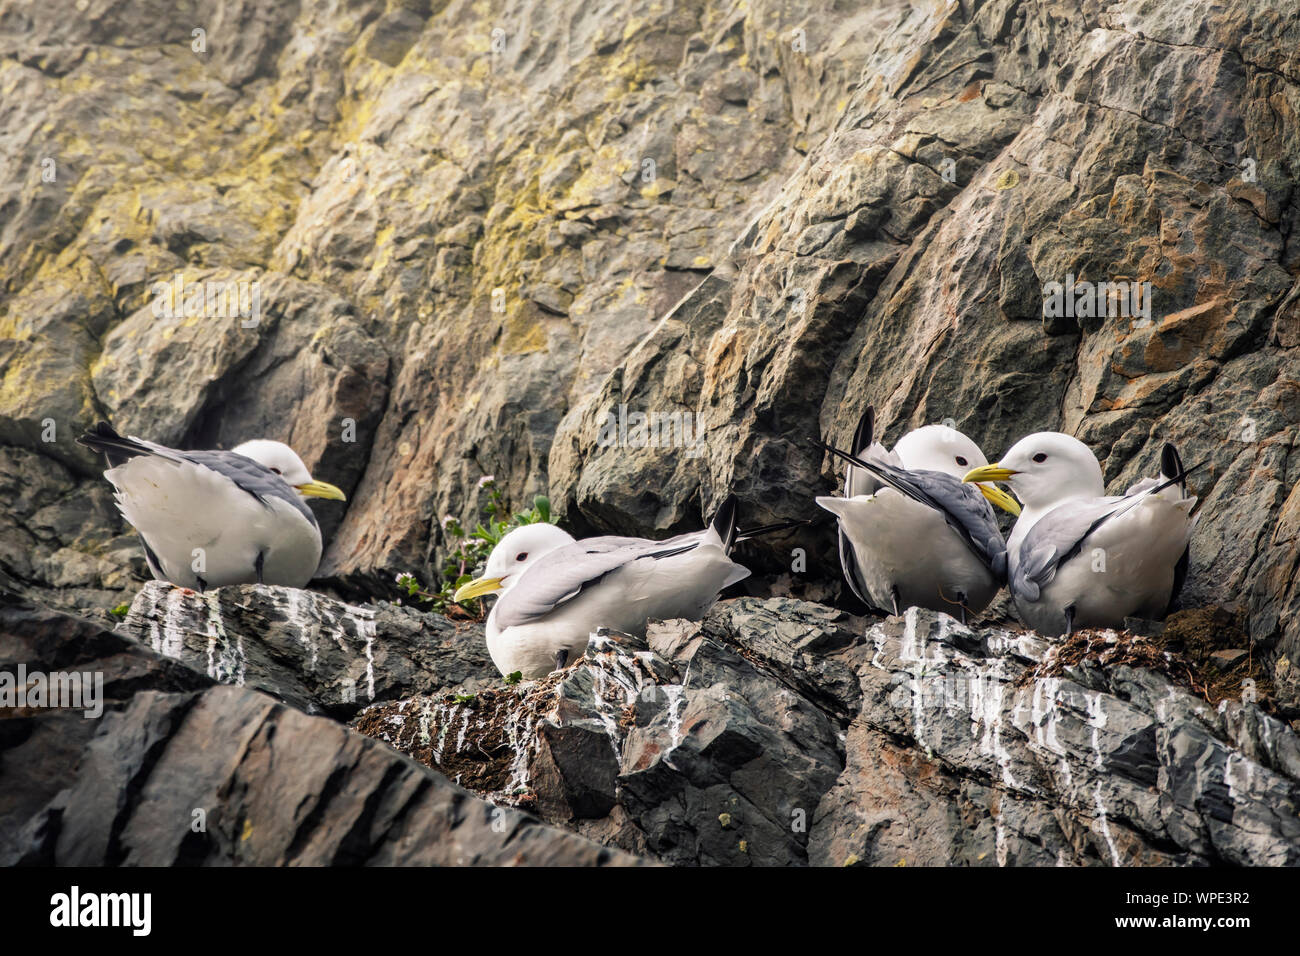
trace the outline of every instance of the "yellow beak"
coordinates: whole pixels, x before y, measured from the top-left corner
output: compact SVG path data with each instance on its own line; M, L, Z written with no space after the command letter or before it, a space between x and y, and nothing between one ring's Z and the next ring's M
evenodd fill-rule
M963 478L963 482L974 483L986 499L994 505L1015 516L1019 516L1021 512L1020 504L1009 494L994 486L981 483L995 481L1005 481L1019 472L995 464L978 467L968 472Z
M339 488L329 483L314 480L294 487L304 496L335 500L346 501L346 496Z
M971 470L963 477L962 482L1006 481L1019 472L1003 467L998 462L990 465L981 466Z
M502 578L488 578L484 577L467 583L458 589L453 596L453 601L459 603L463 601L499 591L501 587Z
M988 485L976 482L976 486L986 499L996 506L1010 513L1014 516L1019 516L1021 512L1021 507L1014 497L993 485Z

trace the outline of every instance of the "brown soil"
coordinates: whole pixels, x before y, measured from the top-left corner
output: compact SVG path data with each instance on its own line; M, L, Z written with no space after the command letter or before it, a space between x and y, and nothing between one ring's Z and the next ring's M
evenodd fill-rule
M489 691L480 692L470 701L458 703L453 695L411 698L368 709L358 717L354 728L366 735L380 739L424 764L438 770L463 787L482 793L499 793L502 802L530 810L537 796L526 790L512 793L501 793L510 782L515 753L510 744L506 721L519 702L513 691ZM468 717L464 746L457 750L456 741ZM421 717L427 710L430 714L426 723Z
M507 789L511 784L517 753L510 740L509 721L516 714L516 739L526 744L533 736L527 724L518 724L520 716L534 715L540 710L542 697L551 686L562 679L563 672L559 672L530 686L522 699L515 689L485 690L466 700L451 694L410 698L369 708L358 716L353 726L357 731L380 740L449 777L460 786L491 797L494 801L536 813L537 794L526 788ZM463 731L463 746L455 746Z
M1076 632L1022 679L1061 676L1067 667L1087 661L1106 667L1125 665L1148 668L1162 673L1174 683L1188 689L1213 706L1226 699L1241 700L1244 680L1254 679L1258 705L1271 715L1282 716L1273 697L1274 688L1263 662L1253 651L1252 644L1239 616L1221 607L1214 606L1180 611L1170 614L1161 635L1145 636L1119 630L1117 642L1109 643L1103 631L1086 629ZM1228 665L1212 656L1215 651L1243 650L1247 653L1238 661Z

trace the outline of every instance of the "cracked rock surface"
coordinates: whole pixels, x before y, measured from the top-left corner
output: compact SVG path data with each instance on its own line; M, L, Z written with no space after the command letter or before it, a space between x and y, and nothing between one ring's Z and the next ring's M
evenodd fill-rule
M141 642L90 623L7 599L0 603L0 670L103 674L104 712L96 720L70 709L6 708L0 723L0 865L361 865L620 865L636 860L535 820L511 808L496 807L450 782L447 778L328 718L311 716L239 683L238 670L218 674L233 686L216 685L201 670L153 651Z
M1133 632L1084 632L1088 653L997 625L963 626L944 614L913 610L898 618L861 618L833 608L785 598L724 600L701 623L655 622L644 640L602 630L581 661L542 680L508 684L485 655L481 628L390 605L358 606L287 588L231 587L203 595L153 584L142 592L117 632L12 600L2 609L0 670L104 672L106 713L93 721L74 711L27 708L0 720L0 775L5 779L1 861L110 863L623 862L633 857L675 865L1041 865L1300 864L1300 738L1272 703L1208 702L1174 653ZM198 810L207 829L190 829Z
M0 713L0 860L39 862L627 862L620 850L671 863L1295 863L1300 649L1300 23L1291 0L756 0L611 0L605 3L199 0L182 17L158 0L0 2L0 664L102 669L110 705L100 721L50 709ZM1050 428L1075 434L1096 451L1112 492L1153 471L1164 441L1179 445L1202 503L1183 605L1207 616L1219 672L1259 681L1262 707L1182 676L1158 635L1094 635L1086 648L1052 647L998 622L966 630L930 613L880 621L849 616L828 524L744 544L749 588L781 597L723 602L703 625L661 624L641 643L608 633L584 661L541 683L504 686L487 661L479 628L389 606L400 571L432 583L449 549L443 515L472 528L482 516L489 473L514 509L545 492L570 531L662 536L692 527L731 490L743 500L745 526L805 516L838 482L809 437L843 443L869 402L888 444L920 424L951 420L995 459L1020 435ZM230 447L253 436L284 440L349 499L317 505L326 549L314 592L236 588L200 598L152 583L96 461L73 439L99 416L126 432L178 447ZM1150 316L1044 315L1044 288L1070 279L1151 283ZM602 426L617 409L691 415L692 452L602 444ZM256 319L206 310L156 315L158 283L256 290ZM190 829L192 810L211 809L206 837Z
M653 624L645 641L614 633L594 635L585 660L540 682L477 693L424 696L366 707L353 725L488 794L605 842L673 864L1168 865L1204 864L1293 865L1300 863L1300 738L1289 725L1254 706L1227 701L1216 707L1150 669L1084 663L1051 677L1034 676L1051 646L1030 632L964 627L947 616L913 609L897 619L860 619L824 607L785 599L744 599L720 604L704 623ZM1097 642L1121 640L1103 631Z
M1112 491L1153 470L1163 441L1179 444L1205 507L1192 546L1188 604L1238 606L1281 694L1300 704L1300 352L1300 20L1284 0L874 0L869 4L620 0L602 5L411 3L363 0L343 6L207 0L179 19L149 0L0 4L0 171L0 495L0 569L32 599L98 616L133 596L145 574L138 545L116 515L97 463L72 440L94 417L167 445L226 448L253 436L287 440L350 500L319 507L327 547L320 575L353 598L392 598L396 572L432 579L447 548L442 515L473 527L487 498L477 479L491 473L516 508L545 492L573 531L662 535L686 528L735 490L754 524L802 515L836 483L808 437L843 442L869 402L889 443L914 426L950 419L995 458L1019 436L1048 428L1077 434L1097 452ZM833 603L841 591L832 532L822 528L751 543L755 582L788 573L792 547L805 549L809 569L785 582L791 595ZM1043 288L1066 280L1151 282L1150 317L1043 317ZM155 282L257 284L258 321L208 315L154 316ZM617 408L692 415L693 453L601 445L601 428Z

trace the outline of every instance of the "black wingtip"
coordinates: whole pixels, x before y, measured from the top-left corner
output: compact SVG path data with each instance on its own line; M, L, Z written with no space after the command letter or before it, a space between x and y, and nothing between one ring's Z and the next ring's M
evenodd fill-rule
M851 449L856 455L861 455L870 447L874 440L874 405L869 405L861 417L856 428Z
M122 438L107 421L101 420L75 440L78 444L93 448L104 441L121 441Z
M1209 459L1204 460L1188 468L1183 468L1180 457L1178 459L1177 468L1172 475L1166 469L1168 461L1165 455L1170 451L1177 458L1178 454L1172 445L1165 445L1165 451L1162 455L1162 477L1165 479L1149 489L1147 493L1158 493L1171 486L1178 485L1186 496L1186 478L1209 463Z
M75 440L78 443L98 453L104 454L110 467L115 467L136 456L150 452L135 440L121 435L106 421L101 420Z
M734 545L738 531L737 520L738 501L735 493L729 493L716 510L710 523L710 527L716 532L723 542L724 551L729 552Z
M1165 443L1161 455L1161 473L1166 478L1179 478L1179 484L1182 490L1186 492L1185 473L1181 458L1175 446L1171 443Z
M748 529L738 529L736 539L737 543L763 536L806 526L812 523L813 518L806 518L777 522Z
M876 469L871 467L856 455L835 447L817 438L812 438L809 442L822 452L831 454L833 457L837 457L851 465L866 468L876 474Z

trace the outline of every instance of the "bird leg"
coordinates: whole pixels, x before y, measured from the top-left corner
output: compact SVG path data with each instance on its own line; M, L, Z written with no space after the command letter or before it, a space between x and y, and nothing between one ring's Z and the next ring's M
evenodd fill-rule
M556 651L555 658L555 666L554 670L562 670L566 665L569 654L569 650L567 648Z
M900 595L897 586L893 586L891 589L891 596L894 616L900 616Z
M1066 621L1066 625L1065 638L1070 637L1073 631L1074 620L1076 612L1076 607L1072 604L1067 606L1064 610Z
M958 591L957 596L959 608L959 618L960 622L963 626L967 626L967 605L966 607L967 596L964 592Z
M264 567L265 551L259 551L255 560L254 566L258 585L264 585Z
M196 580L198 584L198 590L201 595L206 592L207 582L203 578L196 575Z

